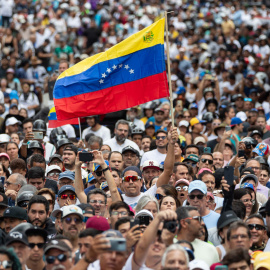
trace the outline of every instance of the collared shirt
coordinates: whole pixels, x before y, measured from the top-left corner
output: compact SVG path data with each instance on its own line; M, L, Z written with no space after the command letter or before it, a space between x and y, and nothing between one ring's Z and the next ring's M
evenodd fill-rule
M266 187L260 184L260 182L258 182L257 191L258 192L262 194L267 198L269 197L269 188Z

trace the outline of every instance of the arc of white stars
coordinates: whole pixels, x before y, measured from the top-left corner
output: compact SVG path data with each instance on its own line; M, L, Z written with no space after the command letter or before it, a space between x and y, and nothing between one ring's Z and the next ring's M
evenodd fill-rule
M134 74L134 70L132 69L129 70L130 74Z
M128 69L130 67L127 65L125 65L125 69Z

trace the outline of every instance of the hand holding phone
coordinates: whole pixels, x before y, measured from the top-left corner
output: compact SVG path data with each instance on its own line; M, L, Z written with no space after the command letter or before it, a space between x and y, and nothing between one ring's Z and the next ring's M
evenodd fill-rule
M89 162L93 160L94 159L94 155L92 153L84 152L80 152L79 155L79 160L83 162Z
M234 185L233 181L234 183L234 167L232 166L225 166L224 169L224 177L227 182L228 185L232 186Z

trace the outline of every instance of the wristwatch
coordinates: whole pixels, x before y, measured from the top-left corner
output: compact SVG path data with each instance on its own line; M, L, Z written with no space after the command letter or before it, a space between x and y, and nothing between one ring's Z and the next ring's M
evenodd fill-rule
M109 169L108 165L106 168L102 170L104 173L108 170L109 170Z

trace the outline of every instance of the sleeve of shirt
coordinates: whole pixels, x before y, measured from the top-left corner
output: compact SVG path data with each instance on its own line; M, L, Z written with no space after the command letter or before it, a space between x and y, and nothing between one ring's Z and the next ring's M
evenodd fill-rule
M40 104L37 96L35 95L37 94L33 94L33 105L39 105Z
M104 131L103 140L104 141L110 140L111 138L111 133L109 129L105 127Z

